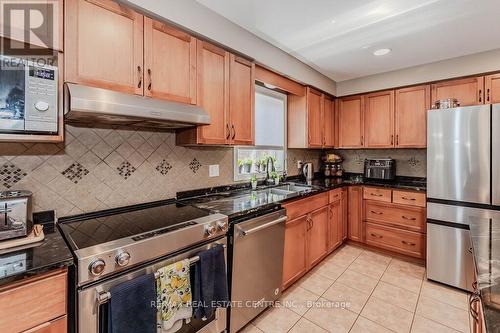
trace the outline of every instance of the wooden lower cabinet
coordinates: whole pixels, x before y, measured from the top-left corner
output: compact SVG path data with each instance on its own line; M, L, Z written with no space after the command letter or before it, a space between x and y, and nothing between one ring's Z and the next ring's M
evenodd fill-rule
M287 287L307 272L307 232L309 217L306 215L286 222L285 229L285 239L283 265L283 288Z
M61 333L66 332L65 318L67 309L67 269L55 271L0 287L0 332L5 333L11 333L27 331L41 333Z
M365 225L365 240L366 244L375 246L401 253L412 257L423 258L425 257L425 235L421 233L409 231L391 227L370 223L366 222Z
M308 238L307 243L308 251L308 267L314 266L320 262L328 253L328 231L329 217L328 212L329 206L325 206L310 213L309 218L310 223L308 231Z
M328 232L329 236L328 243L328 251L330 252L342 244L343 240L343 233L344 229L343 220L343 200L339 199L329 205L329 226Z
M348 204L348 239L355 241L361 242L363 240L362 233L362 186L352 186L348 188L348 194L347 198Z

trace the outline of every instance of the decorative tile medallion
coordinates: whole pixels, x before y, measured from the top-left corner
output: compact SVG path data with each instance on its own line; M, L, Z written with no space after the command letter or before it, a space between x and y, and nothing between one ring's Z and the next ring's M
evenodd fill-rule
M172 165L164 159L156 166L156 170L160 172L163 175L167 175L170 170L172 169Z
M200 168L202 166L200 162L195 158L189 163L189 168L194 172L192 173L197 173L197 172Z
M408 165L412 167L415 167L419 165L420 163L420 162L416 157L412 156L408 161Z
M130 177L132 173L136 171L136 168L129 163L128 161L123 161L117 168L118 172L119 170L119 175L126 179Z
M7 188L11 188L13 186L28 174L22 170L15 165L11 163L6 163L1 166L0 167L0 183Z
M71 181L76 184L86 176L89 172L89 170L84 167L84 166L77 162L72 163L68 168L61 172L62 174L63 175Z

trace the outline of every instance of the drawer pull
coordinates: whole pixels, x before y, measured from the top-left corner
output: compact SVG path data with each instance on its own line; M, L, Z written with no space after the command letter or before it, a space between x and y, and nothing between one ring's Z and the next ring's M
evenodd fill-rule
M370 193L371 196L382 197L383 195L382 194Z
M416 201L416 198L409 198L404 196L400 198L404 199L402 200L412 201Z
M409 242L402 240L404 241L401 241L403 244L411 246L415 246L417 244L410 242Z
M414 221L417 219L414 217L408 217L403 215L402 218L408 220Z
M376 238L380 238L380 239L384 237L379 235L378 235L374 233L370 233L371 236Z
M379 212L371 210L370 212L377 215L383 215L383 213L381 212Z

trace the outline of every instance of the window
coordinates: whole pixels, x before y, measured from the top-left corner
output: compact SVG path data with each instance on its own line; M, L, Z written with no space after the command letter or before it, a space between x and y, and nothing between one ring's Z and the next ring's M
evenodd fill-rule
M276 171L281 174L286 170L286 119L287 95L273 90L256 85L255 96L255 147L236 147L234 150L234 180L247 180L253 175L257 175L258 178L264 178L267 170L267 159L272 157Z

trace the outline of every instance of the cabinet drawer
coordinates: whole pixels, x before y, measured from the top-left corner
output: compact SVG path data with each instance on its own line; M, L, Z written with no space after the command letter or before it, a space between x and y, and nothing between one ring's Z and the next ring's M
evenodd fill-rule
M17 332L26 330L37 326L51 320L65 315L67 306L66 302L67 286L67 271L64 270L46 274L44 277L35 277L29 280L23 281L0 289L0 332Z
M420 233L402 230L384 226L369 223L365 223L366 231L365 235L367 244L384 248L407 255L419 258L424 258L425 244L425 235Z
M309 213L310 212L325 206L329 204L329 200L328 193L324 193L318 194L288 203L281 205L287 210L287 216L289 221L296 218Z
M425 211L423 208L411 207L404 207L399 205L365 201L365 220L369 222L373 222L392 225L393 226L401 227L410 230L420 232L425 232Z
M337 189L329 191L329 202L331 203L336 202L336 201L341 199L343 194L342 189L340 188Z
M47 322L42 324L38 326L23 332L24 333L66 333L67 331L67 318L68 317L64 316L49 322Z
M425 193L409 191L393 190L393 202L395 203L414 206L422 207L426 207L426 197Z
M363 190L363 199L368 200L372 200L386 202L391 202L392 200L392 191L389 189L370 187L364 187Z

